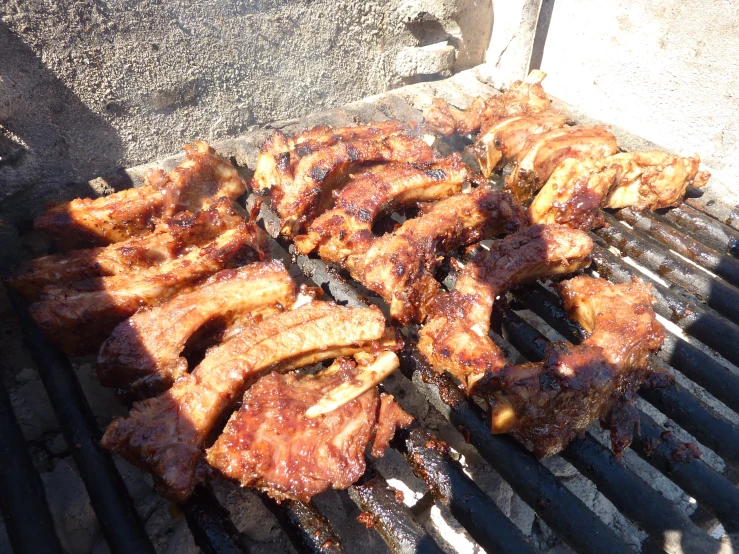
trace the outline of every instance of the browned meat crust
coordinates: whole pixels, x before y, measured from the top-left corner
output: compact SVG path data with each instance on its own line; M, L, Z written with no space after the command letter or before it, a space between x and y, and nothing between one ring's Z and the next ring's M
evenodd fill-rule
M165 303L147 310L141 310L117 326L101 348L97 361L97 376L103 385L121 388L145 389L149 392L163 391L188 371L188 362L181 354L188 339L206 324L217 318L225 320L226 326L244 315L257 316L268 316L288 308L296 301L297 287L280 261L246 266L233 270L223 270L190 291L177 295Z
M350 254L356 255L366 250L374 238L371 227L378 217L399 208L420 202L438 200L460 192L464 183L470 179L470 173L457 153L432 164L387 164L366 172L353 179L337 196L334 208L322 214L311 224L306 235L297 236L294 242L301 253L308 254L317 248L322 259L329 262L343 263Z
M365 450L378 425L378 434L373 447L373 456L382 455L397 426L406 427L413 420L394 401L391 396L383 394L381 399L375 387L334 411L313 419L306 417L305 411L330 390L353 379L357 369L352 361L340 358L329 368L315 375L304 376L272 374L261 379L245 393L242 406L231 418L223 433L206 453L209 464L227 477L238 480L242 485L261 489L277 499L294 498L307 502L315 495L329 488L346 489L358 479L366 469Z
M582 432L596 419L610 415L611 410L625 395L627 402L645 379L649 355L660 348L665 334L654 313L651 287L639 281L614 285L605 280L581 276L564 282L560 288L568 315L588 332L589 336L578 346L557 342L549 344L544 362L507 367L501 373L500 391L494 394L491 423L493 433L510 432L515 438L533 449L537 456L551 455L560 451L578 434ZM631 443L627 426L616 420L617 432L612 438L614 451L618 454ZM616 417L628 419L628 414L617 412Z
M154 474L161 483L164 494L179 499L187 499L198 480L197 468L202 460L204 442L221 417L241 396L248 385L259 373L272 370L287 371L329 359L375 349L397 347L394 334L387 336L384 317L377 308L356 309L320 302L314 302L300 308L272 316L208 352L199 366L176 381L172 387L161 395L135 404L129 416L112 421L101 442L104 446Z
M96 199L78 199L52 207L39 217L35 223L36 228L51 234L66 248L108 244L125 240L153 229L155 218L168 217L179 211L187 210L194 212L211 207L218 198L224 197L234 200L245 192L246 185L230 162L220 156L203 140L185 146L186 160L165 177L160 170L148 174L144 186L126 190Z
M262 144L255 168L252 185L256 190L267 191L274 187L281 187L284 180L291 181L299 160L321 148L333 145L339 142L357 140L380 140L394 134L407 134L413 131L412 126L396 121L384 121L364 125L333 129L327 126L320 126L303 131L292 137L286 137L281 131L276 131Z
M518 158L525 147L529 137L555 129L563 128L567 120L564 116L551 112L543 112L538 114L528 115L519 115L502 118L491 125L487 132L480 135L474 146L474 150L483 174L487 179L498 168L512 160Z
M688 186L703 187L711 177L708 171L698 171L700 159L698 155L683 158L658 151L649 151L645 152L616 154L605 161L618 167L619 173L615 184L610 190L604 204L605 208L618 208L630 206L638 210L648 209L653 211L657 209L677 206L681 204Z
M21 264L16 270L8 282L30 300L37 300L44 286L94 277L114 275L156 266L186 254L191 248L201 246L225 231L243 222L243 218L234 211L230 200L223 198L214 204L212 208L193 214L188 211L181 212L168 219L157 224L154 231L103 247L72 251L38 258Z
M420 330L418 346L435 371L447 371L460 381L468 392L473 392L476 383L484 376L495 377L507 363L503 353L488 336L494 299L513 284L553 275L569 273L588 265L593 243L587 233L556 225L544 225L532 227L493 243L490 250L480 250L473 256L459 276L453 290L436 296L425 326Z
M155 267L133 273L93 278L57 286L45 287L41 300L31 305L30 309L32 316L46 334L70 356L94 352L115 327L142 307L157 305L220 270L266 259L269 254L269 246L264 233L254 224L243 223L237 227L226 231L212 241L199 248L194 248L184 255Z
M585 230L604 225L604 218L600 208L606 194L615 181L618 173L618 165L608 162L617 155L603 159L592 166L577 159L565 159L554 171L545 185L539 192L529 208L529 216L532 222L539 224L555 223Z
M291 237L306 228L316 216L331 207L332 201L331 191L343 186L351 173L362 164L378 162L403 162L424 163L434 161L436 156L433 150L422 140L415 135L391 134L386 137L372 140L352 140L323 146L301 158L293 168L288 166L289 161L285 164L284 173L279 183L272 183L271 190L272 207L281 218L281 234ZM261 176L258 182L255 177L255 183L263 183Z
M546 183L555 169L563 160L573 158L592 165L595 161L618 152L615 136L606 127L572 126L541 133L530 138L516 160L516 167L506 181L508 188L522 201L527 200Z
M440 286L433 273L443 256L462 246L474 243L487 237L516 231L527 224L525 212L515 199L506 192L495 191L486 187L480 187L470 193L456 195L433 204L423 216L408 220L395 231L374 240L366 252L348 257L345 264L354 278L371 290L381 295L390 305L391 318L404 324L412 321L421 322L428 312L432 298L437 294Z
M540 83L546 75L541 72L535 71L523 81L515 81L506 92L498 96L492 96L485 99L477 96L466 110L459 110L451 106L442 99L436 98L432 100L432 105L425 117L425 125L431 130L443 135L448 136L454 133L466 134L478 131L487 132L486 121L491 124L499 118L508 116L543 112L549 109L551 104Z

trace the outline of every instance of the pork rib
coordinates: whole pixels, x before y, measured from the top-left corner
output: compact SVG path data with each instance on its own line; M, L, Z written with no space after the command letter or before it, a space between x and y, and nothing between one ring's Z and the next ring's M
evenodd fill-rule
M352 355L358 352L397 347L394 333L387 334L383 314L376 308L348 308L322 302L312 302L297 309L272 316L208 352L199 366L176 381L172 387L161 395L135 404L128 417L113 420L102 440L104 446L154 474L161 483L165 494L180 499L188 498L199 478L197 469L202 460L204 442L219 419L241 396L251 380L266 370L287 371L323 360Z
M543 277L573 272L589 264L593 243L585 232L556 225L540 225L531 227L493 243L490 250L480 249L465 266L460 274L452 291L437 296L424 326L419 333L418 347L436 372L450 372L471 394L480 378L486 376L494 378L507 363L503 353L488 336L493 305L495 297L514 284Z
M464 183L470 179L469 171L457 153L447 158L431 164L387 164L366 172L353 179L337 196L334 208L322 214L309 226L307 234L297 236L294 241L300 252L306 255L318 248L318 253L325 262L343 263L349 255L356 255L366 250L374 238L371 227L378 217L399 208L420 202L438 200L460 192Z
M406 427L413 421L387 394L379 395L376 386L330 413L311 419L306 416L306 410L328 391L351 381L361 368L348 359L339 359L329 368L314 375L305 376L272 374L261 379L246 392L241 408L232 416L223 433L207 452L207 461L225 476L239 481L241 485L261 489L277 499L294 498L307 502L315 495L329 488L346 489L358 479L366 469L365 450L373 434L377 433L372 452L374 456L382 455L397 426Z
M188 339L206 324L216 318L223 319L226 325L248 314L253 317L271 315L288 308L296 301L297 286L280 261L248 265L235 270L223 270L189 291L175 296L166 302L150 309L141 310L117 326L101 348L97 361L97 373L101 384L112 387L142 389L149 391L160 391L167 388L188 370L187 360L180 356Z
M63 247L70 248L119 242L153 229L156 218L169 217L179 211L187 210L194 212L211 207L219 198L225 197L233 201L245 192L246 185L230 162L220 156L203 140L185 146L186 160L167 175L160 170L151 172L146 176L144 186L126 190L96 199L78 199L52 207L34 221L36 228L54 236Z
M46 288L41 300L31 305L30 309L32 316L46 334L69 355L78 355L94 352L115 327L142 307L157 305L220 270L266 259L269 255L269 246L264 233L255 224L243 223L235 228L227 230L212 241L181 256L158 266L131 274L122 274L88 279Z

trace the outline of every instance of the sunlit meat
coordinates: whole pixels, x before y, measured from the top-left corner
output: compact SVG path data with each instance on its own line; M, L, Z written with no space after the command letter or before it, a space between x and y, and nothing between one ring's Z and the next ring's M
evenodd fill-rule
M143 187L129 189L96 199L78 199L52 207L34 221L36 228L51 234L66 248L95 245L102 245L125 240L153 229L156 218L168 217L179 211L187 210L194 212L211 207L218 199L223 197L234 200L245 192L246 185L230 162L220 156L203 140L185 146L186 160L167 175L160 170L148 172Z
M564 116L551 112L543 112L539 114L510 116L503 118L495 122L485 134L481 134L474 146L474 150L484 176L488 178L498 168L512 160L518 158L524 148L529 137L555 129L563 128L567 120Z
M630 444L632 436L624 430L634 431L635 421L625 424L617 418L610 418L611 410L633 395L645 379L649 356L660 348L665 334L654 313L651 287L639 281L614 285L605 280L581 276L561 283L560 290L569 317L583 327L589 335L579 346L558 342L548 345L544 362L507 367L501 371L500 390L492 394L491 427L493 433L508 432L535 452L537 456L551 455L560 451L574 438L598 418L610 419L617 427L612 432L613 449L618 454Z
M410 205L444 198L460 192L464 183L470 179L470 173L458 153L431 164L390 164L374 168L356 177L337 194L334 208L327 211L313 221L305 235L295 237L295 243L301 253L307 254L317 249L322 259L329 262L343 263L350 254L356 255L366 251L374 238L372 226L380 216Z
M587 233L556 225L532 226L493 243L489 251L481 249L469 260L460 274L452 291L438 295L419 335L418 347L436 372L450 372L469 392L473 392L477 382L486 375L494 378L507 363L504 354L492 341L488 335L493 304L496 297L514 284L560 274L570 273L588 265L593 243Z
M487 130L486 122L493 122L500 118L515 115L539 113L547 110L551 107L551 102L544 92L541 83L547 74L534 69L524 81L515 81L506 92L498 96L492 96L485 99L477 96L466 110L460 110L451 106L444 100L438 98L432 99L432 105L425 117L425 124L430 130L446 136L456 133L463 134L472 133L481 130L484 134Z
M603 158L617 153L618 149L615 136L604 127L572 126L553 130L530 137L517 158L515 168L506 180L506 184L521 201L527 200L546 183L557 166L565 159L573 158L585 163L594 163Z
M188 211L180 212L171 218L158 223L152 232L136 236L107 246L73 251L45 256L25 262L18 267L8 282L30 300L37 300L43 288L48 285L74 281L90 277L109 276L157 266L185 254L192 248L201 246L225 231L243 222L243 218L234 211L230 200L223 198L211 208L194 214Z
M372 450L373 456L381 456L397 427L407 427L413 420L387 394L380 395L375 387L336 410L313 419L306 417L306 410L330 389L352 380L357 371L361 371L353 361L343 358L338 360L329 368L314 375L282 375L274 373L261 379L245 393L242 406L231 418L223 433L206 453L209 464L227 477L238 480L242 485L262 489L275 498L296 498L307 502L313 496L329 488L346 489L358 479L366 469L365 450L372 437L376 436Z
M264 233L254 224L245 223L226 231L212 241L181 256L157 266L132 273L93 278L44 288L42 299L30 306L31 314L43 331L69 355L76 355L94 352L115 327L142 307L157 305L220 270L266 259L269 254L269 247Z
M437 157L433 150L418 136L406 134L393 134L378 140L354 140L341 142L320 148L301 158L287 177L283 178L279 184L271 188L272 207L281 218L281 234L291 237L307 228L316 216L332 206L332 191L344 186L351 173L357 171L362 164L381 162L402 162L425 163L434 161Z
M100 382L106 386L160 391L169 387L175 379L187 373L189 363L181 354L188 339L205 325L217 319L224 325L232 324L236 318L267 316L289 308L296 301L297 287L280 261L248 265L235 270L223 270L191 290L175 296L163 304L147 310L141 310L115 328L100 350L97 362L97 372Z
M128 416L112 421L104 436L102 445L155 474L167 496L183 499L190 495L194 486L202 476L197 470L202 461L204 442L217 423L243 394L247 386L261 373L267 371L288 371L325 360L357 353L397 347L394 332L386 332L384 316L377 308L349 308L323 302L313 302L296 309L269 317L219 346L209 350L201 363L190 373L177 380L171 388L159 396L135 404Z
M655 210L662 208L678 206L682 201L688 186L703 187L711 177L708 171L698 171L700 162L698 155L684 158L658 151L645 151L647 152L624 153L615 155L608 159L606 163L618 165L619 173L615 184L610 190L604 204L605 208L619 208L629 206L638 210L645 209Z
M349 256L345 263L353 277L369 289L381 295L390 305L391 318L401 323L421 322L427 313L432 299L438 293L440 285L434 276L434 271L445 255L462 246L477 242L485 238L516 231L527 224L526 212L508 192L495 191L486 187L480 187L469 193L459 194L432 204L422 216L408 220L395 231L374 240L365 253Z

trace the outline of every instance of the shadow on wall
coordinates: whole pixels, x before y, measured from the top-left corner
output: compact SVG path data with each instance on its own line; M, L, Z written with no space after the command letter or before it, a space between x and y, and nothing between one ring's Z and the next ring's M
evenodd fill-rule
M122 143L115 129L104 119L93 112L44 65L42 58L0 21L0 157L5 163L0 166L0 220L16 225L23 225L36 215L49 203L77 196L89 196L97 194L84 180L117 167L123 153Z

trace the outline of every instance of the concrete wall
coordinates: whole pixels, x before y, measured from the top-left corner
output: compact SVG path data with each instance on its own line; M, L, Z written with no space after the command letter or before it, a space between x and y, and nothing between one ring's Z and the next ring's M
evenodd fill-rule
M592 117L612 123L678 153L687 154L699 153L714 176L713 187L725 186L735 200L739 181L739 3L728 0L614 0L610 2L586 0L543 0L541 21L550 20L541 66L548 74L545 84L547 92L577 107Z
M185 141L235 136L254 126L330 108L405 84L395 65L400 49L446 41L457 49L458 69L481 63L492 26L491 0L255 0L6 0L0 3L0 158L22 152L11 165L0 166L0 217L15 221L20 215L37 211L45 201L91 192L87 187L70 185L119 168L157 159L177 151Z

